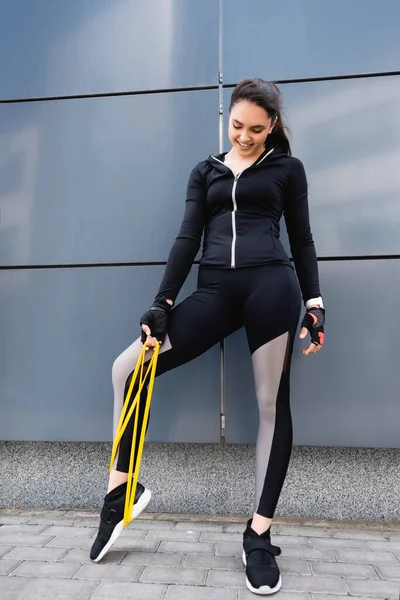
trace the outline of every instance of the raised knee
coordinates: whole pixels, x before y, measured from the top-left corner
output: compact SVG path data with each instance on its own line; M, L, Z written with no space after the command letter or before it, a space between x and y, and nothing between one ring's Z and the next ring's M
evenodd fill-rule
M115 359L113 363L111 372L113 385L117 383L124 382L129 375L132 369L127 370L127 362L124 358L123 353Z
M142 347L140 340L138 340L128 348L114 360L112 367L112 378L113 386L121 384L125 384L129 376L134 370L140 355Z

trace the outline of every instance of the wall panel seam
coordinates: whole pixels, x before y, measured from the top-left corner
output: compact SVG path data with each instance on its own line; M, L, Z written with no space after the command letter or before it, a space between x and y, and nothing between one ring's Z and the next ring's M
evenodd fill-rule
M317 82L336 81L344 80L361 79L376 78L396 76L400 75L400 71L386 71L384 72L356 73L341 75L322 76L298 78L284 79L276 79L274 83L281 84L311 83ZM222 86L225 88L234 88L238 83L227 83Z

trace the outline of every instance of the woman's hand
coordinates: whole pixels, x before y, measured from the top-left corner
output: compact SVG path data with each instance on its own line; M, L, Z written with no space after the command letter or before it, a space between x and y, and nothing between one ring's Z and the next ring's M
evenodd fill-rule
M309 307L303 319L301 326L300 338L304 339L309 332L311 336L311 342L308 348L302 348L302 354L306 356L310 354L314 354L320 350L324 343L324 335L325 309L315 306L313 307Z
M164 300L154 303L150 309L143 314L140 320L140 324L142 329L141 342L146 345L146 349L156 346L157 342L163 343L168 330L169 314L172 307L172 301Z

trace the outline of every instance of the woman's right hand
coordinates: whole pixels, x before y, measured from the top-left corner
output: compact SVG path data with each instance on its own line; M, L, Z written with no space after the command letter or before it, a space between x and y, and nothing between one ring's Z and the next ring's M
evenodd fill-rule
M150 309L143 314L140 320L140 324L142 328L141 340L144 345L145 343L147 348L155 347L158 342L163 343L168 329L169 315L172 305L167 300L163 300L154 303Z
M151 336L151 332L150 328L146 325L143 324L142 327L141 340L142 344L146 344L146 351L155 346L157 342L156 338Z

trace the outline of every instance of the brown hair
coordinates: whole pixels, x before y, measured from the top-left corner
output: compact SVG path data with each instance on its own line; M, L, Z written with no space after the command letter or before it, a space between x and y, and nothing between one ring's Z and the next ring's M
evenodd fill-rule
M241 101L246 100L254 103L264 109L275 123L274 129L268 137L268 145L278 144L282 150L291 156L291 148L287 133L288 129L283 120L282 115L282 95L277 85L271 82L256 78L246 79L237 84L232 93L229 113L235 104Z

